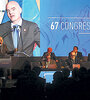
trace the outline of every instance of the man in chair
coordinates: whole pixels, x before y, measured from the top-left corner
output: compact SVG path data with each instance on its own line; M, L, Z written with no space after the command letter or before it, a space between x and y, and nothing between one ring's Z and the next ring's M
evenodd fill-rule
M54 66L57 67L56 62L58 62L58 60L57 60L55 55L52 51L52 48L49 47L47 50L48 51L44 53L42 59L42 64L43 68L49 68L47 67L51 64L52 64L56 65Z

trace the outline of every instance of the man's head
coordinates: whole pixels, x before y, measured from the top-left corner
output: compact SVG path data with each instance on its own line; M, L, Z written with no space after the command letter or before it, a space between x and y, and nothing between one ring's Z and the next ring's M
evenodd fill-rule
M73 59L74 61L75 57L75 52L73 50L70 54L71 59Z
M13 1L10 1L6 6L7 14L11 21L15 24L17 24L20 19L21 19L21 15L20 15L22 11L22 9L17 2Z
M76 54L78 52L78 48L79 47L75 46L74 45L73 50Z
M52 48L49 47L47 51L50 53L52 52Z

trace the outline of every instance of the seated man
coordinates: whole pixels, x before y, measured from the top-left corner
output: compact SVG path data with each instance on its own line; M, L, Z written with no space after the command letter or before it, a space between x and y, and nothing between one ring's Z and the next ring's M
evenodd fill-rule
M89 52L87 61L90 61L90 54Z
M52 48L49 47L47 50L48 51L44 53L42 57L42 60L46 60L47 59L47 55L50 54L51 58L51 59L56 60L56 56L55 55L52 51Z
M55 64L56 67L56 62L58 62L58 60L56 60L56 56L55 55L52 51L52 48L48 48L47 52L44 53L42 59L41 65L45 68L48 68L48 65L51 64Z
M76 45L75 47L74 45L73 50L75 53L75 63L80 63L81 62L83 57L82 58L82 53L78 51L78 47ZM69 53L68 59L69 58L70 60L71 56L70 55L72 51Z
M78 59L76 59L76 55L75 51L71 51L70 54L70 55L66 61L67 67L68 65L70 70L71 69L73 68L73 64L80 64L80 60Z

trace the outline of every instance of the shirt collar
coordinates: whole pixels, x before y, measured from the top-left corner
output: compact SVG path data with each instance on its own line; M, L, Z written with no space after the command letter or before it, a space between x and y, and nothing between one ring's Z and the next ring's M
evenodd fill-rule
M22 24L22 19L20 19L17 25L18 25L21 26ZM11 23L11 25L12 29L15 24L16 26L16 24Z

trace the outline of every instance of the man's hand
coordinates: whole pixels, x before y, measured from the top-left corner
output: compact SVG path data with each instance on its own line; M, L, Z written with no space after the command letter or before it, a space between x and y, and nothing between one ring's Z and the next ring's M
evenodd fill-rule
M58 62L58 60L55 61Z
M45 66L41 67L44 68L45 68Z

